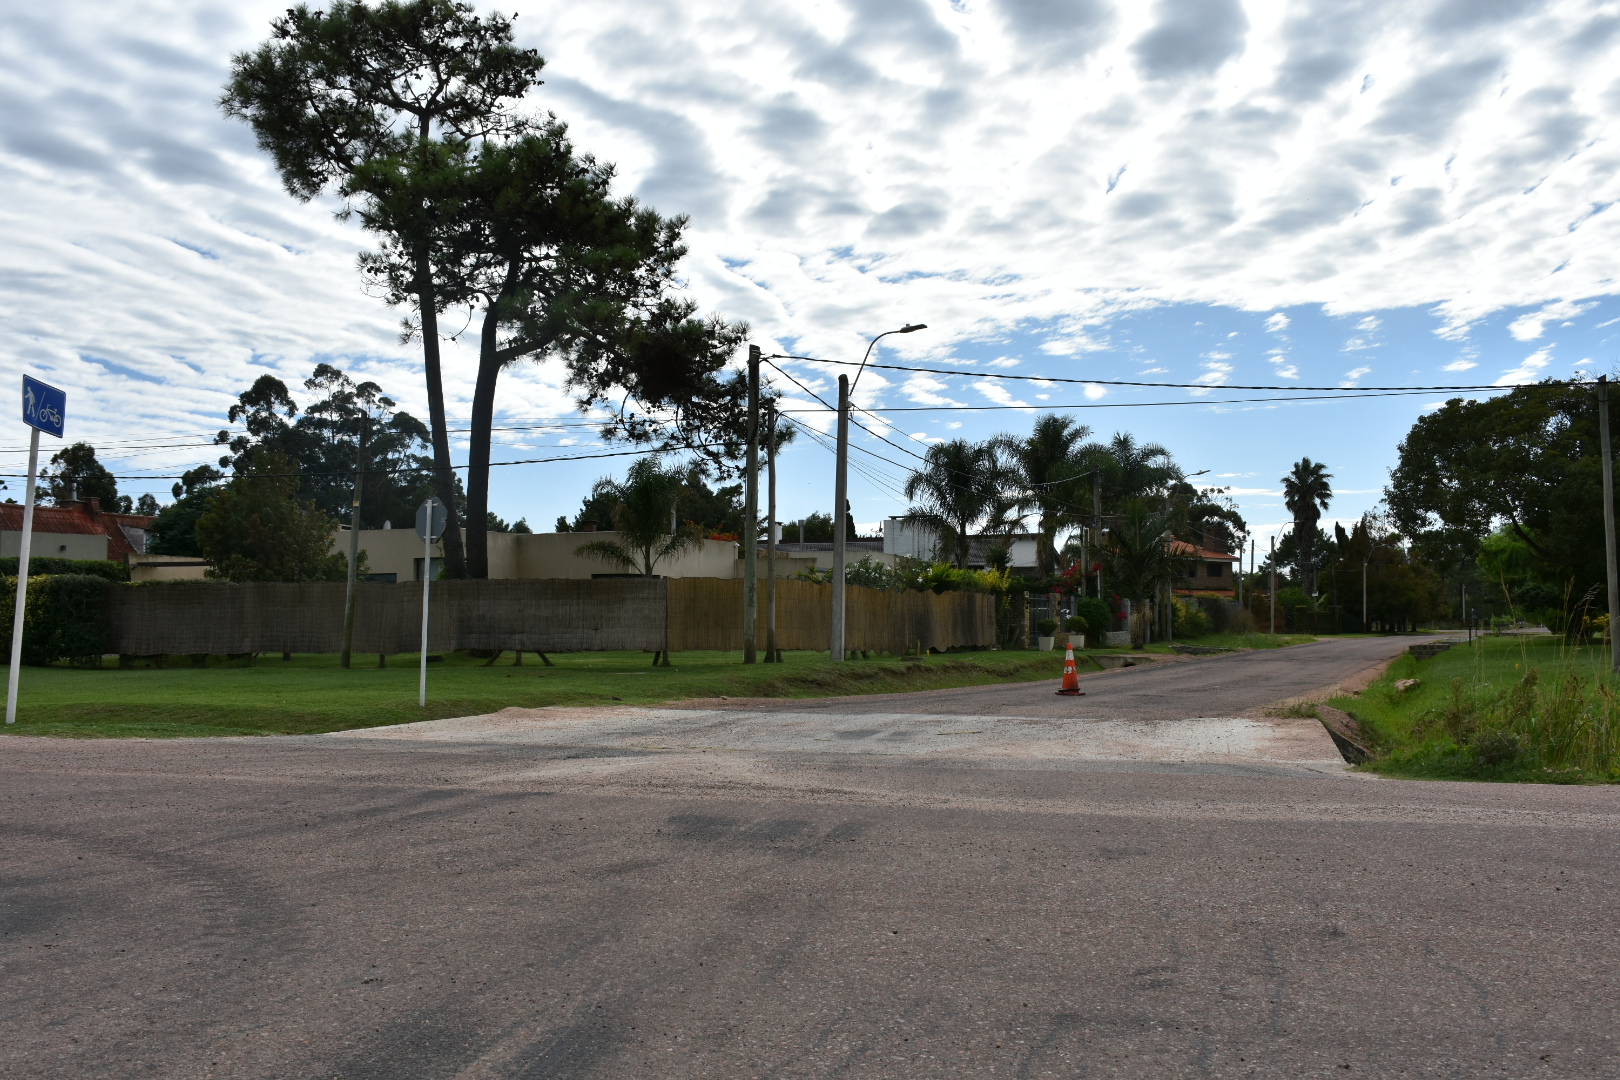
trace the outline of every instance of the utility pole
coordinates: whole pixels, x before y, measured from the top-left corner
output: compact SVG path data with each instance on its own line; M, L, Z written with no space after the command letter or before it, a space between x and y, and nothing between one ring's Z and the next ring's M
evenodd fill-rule
M1606 374L1598 379L1598 393L1603 485L1607 595L1610 622L1607 634L1610 646L1612 671L1620 672L1620 636L1617 632L1616 621L1620 619L1620 580L1617 576L1616 559L1616 531L1612 456L1609 427L1608 384Z
M845 565L846 555L845 532L845 507L847 499L847 464L849 425L849 406L850 384L847 375L840 374L838 384L838 411L836 431L835 495L832 530L833 560L831 630L828 655L832 661L841 662L845 657Z
M1364 558L1363 565L1362 612L1362 625L1363 632L1370 632L1370 621L1367 606L1367 574L1368 560Z
M872 338L853 382L841 374L839 381L835 486L835 505L833 517L833 583L830 659L842 662L845 657L845 583L848 434L850 421L851 394L878 341L893 333L907 334L928 328L926 324L906 324L899 329L884 332Z
M352 502L345 614L344 639L341 657L341 668L351 668L352 650L356 607L358 536L361 526L361 506L369 416L363 416L358 445L356 474Z
M1103 587L1101 566L1102 538L1101 511L1100 468L1094 468L1092 475L1092 485L1094 520L1093 524L1098 550L1098 567L1096 575L1097 599L1103 600Z
M1270 633L1276 634L1275 616L1276 568L1275 559L1276 537L1272 535L1270 545L1271 549L1270 562L1269 586L1270 624Z
M766 437L767 485L767 545L766 564L767 572L766 663L779 663L776 638L776 606L777 584L775 565L776 541L776 452L777 448L775 399L767 405Z
M748 350L747 435L743 548L744 572L743 597L743 664L757 663L757 623L758 619L757 558L758 495L759 407L759 369L762 353L757 345L750 345Z

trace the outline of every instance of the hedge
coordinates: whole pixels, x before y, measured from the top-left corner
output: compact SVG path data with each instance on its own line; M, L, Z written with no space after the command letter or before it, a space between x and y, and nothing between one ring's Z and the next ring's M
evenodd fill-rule
M92 575L116 582L126 582L130 580L129 568L125 563L111 560L81 560L52 557L30 557L30 578L36 575ZM0 576L15 577L18 571L18 556L0 558Z
M113 582L93 574L60 574L56 575L30 575L24 624L22 662L39 666L61 659L98 667L110 634L104 607ZM9 659L17 577L0 577L0 655Z

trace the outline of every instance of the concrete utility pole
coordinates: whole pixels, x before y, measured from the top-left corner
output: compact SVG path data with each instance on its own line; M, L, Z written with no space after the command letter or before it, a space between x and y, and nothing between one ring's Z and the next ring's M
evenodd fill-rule
M358 544L358 536L361 526L361 507L369 417L363 417L358 446L356 475L352 502L345 614L344 639L341 657L341 668L348 669L351 665L356 603Z
M833 516L833 581L830 659L842 662L845 658L845 604L847 469L851 395L877 342L890 334L907 334L927 328L925 324L908 324L898 329L881 333L871 340L853 382L841 374L839 381L835 479L835 504Z
M774 398L767 406L766 434L767 488L767 549L766 562L767 574L766 663L779 663L776 636L776 604L777 584L775 566L776 538L777 525L776 520L776 415Z
M758 482L759 418L759 370L761 351L757 345L750 345L748 350L747 435L743 548L744 570L743 603L743 664L757 663L757 624L758 620L757 571Z
M1620 620L1620 580L1617 576L1616 557L1616 531L1612 455L1610 438L1607 378L1605 374L1598 379L1598 394L1603 487L1607 589L1608 608L1610 620L1608 634L1611 656L1611 671L1620 672L1620 635L1615 624Z
M1275 560L1276 538L1273 534L1270 545L1271 549L1269 583L1270 627L1270 633L1276 634L1275 616L1276 568Z
M829 646L829 659L839 662L845 660L845 566L846 556L845 533L845 506L847 499L847 466L850 382L847 376L840 374L838 384L838 412L836 432L835 498L832 525L833 563L831 628Z

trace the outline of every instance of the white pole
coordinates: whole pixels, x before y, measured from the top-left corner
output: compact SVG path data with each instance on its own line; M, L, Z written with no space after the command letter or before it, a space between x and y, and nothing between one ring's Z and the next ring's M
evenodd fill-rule
M34 515L39 444L39 430L31 427L31 435L22 530L20 539L18 572L8 678L8 687L5 723L15 724L19 684L21 647L24 623L32 527Z
M429 595L431 575L432 519L431 507L427 516L429 526L425 529L423 569L422 573L423 593L419 693L419 707L425 707L426 701L428 641L429 623Z

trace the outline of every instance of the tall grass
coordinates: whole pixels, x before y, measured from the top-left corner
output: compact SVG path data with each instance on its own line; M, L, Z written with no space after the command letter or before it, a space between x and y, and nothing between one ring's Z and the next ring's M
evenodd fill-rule
M1561 638L1522 639L1486 638L1469 647L1455 648L1428 662L1404 658L1358 700L1346 703L1384 753L1377 771L1414 775L1553 780L1620 780L1620 689L1608 666L1608 649L1566 644ZM1421 693L1397 691L1396 682L1423 676L1428 684Z

